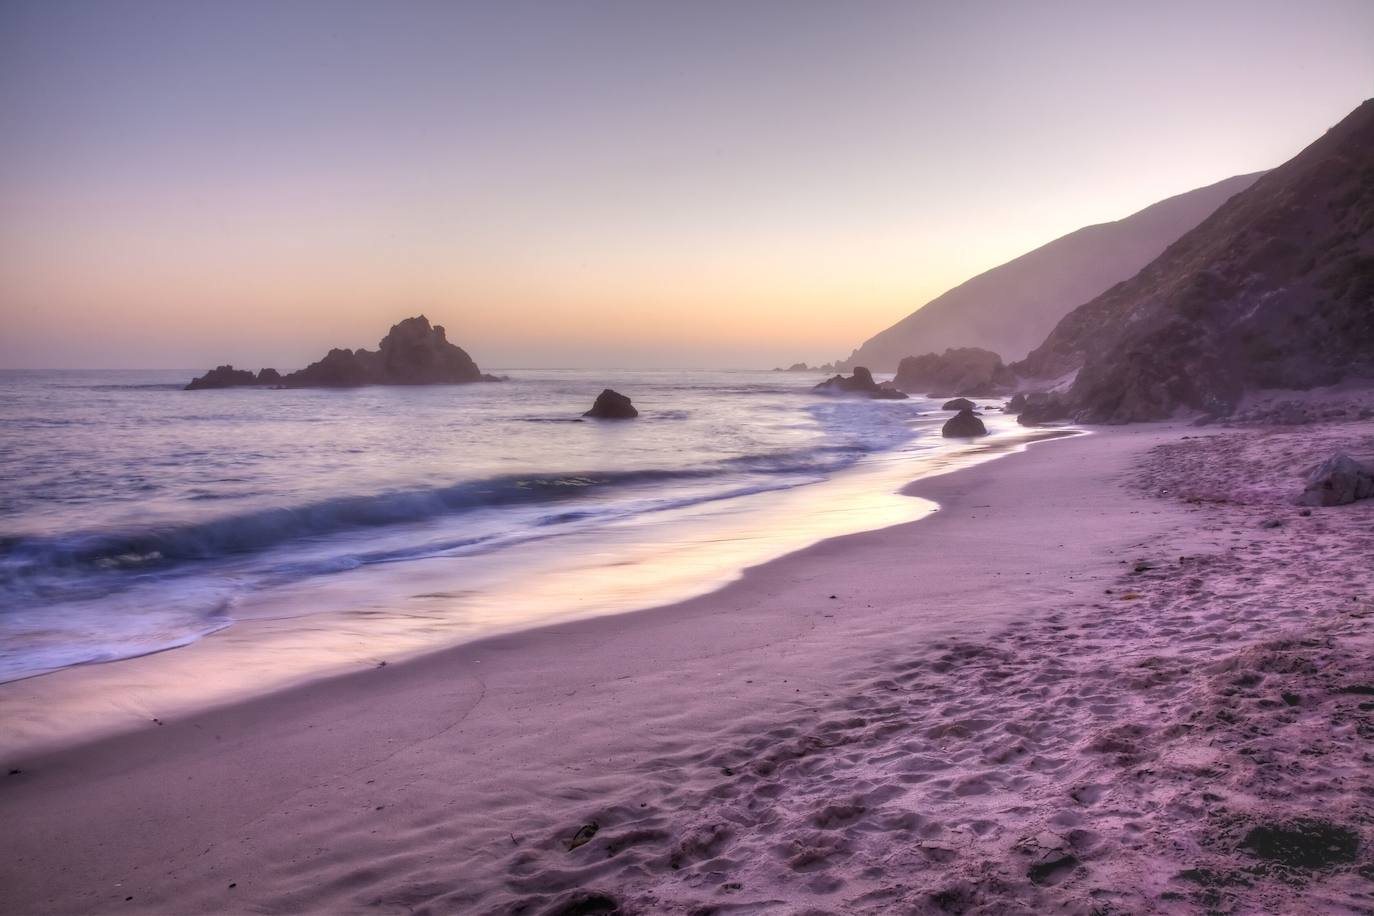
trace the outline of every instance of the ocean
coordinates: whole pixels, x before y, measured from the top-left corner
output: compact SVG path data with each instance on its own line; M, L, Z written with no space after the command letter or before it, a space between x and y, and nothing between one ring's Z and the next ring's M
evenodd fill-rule
M750 566L828 536L910 520L933 507L894 492L937 460L975 447L938 436L945 414L937 402L834 399L809 392L819 375L753 371L516 370L502 383L333 390L181 390L193 371L6 371L0 380L0 683L182 647L240 627L238 646L251 645L252 622L264 622L256 677L272 680L345 658L368 658L576 616L658 604L714 588ZM603 386L631 396L642 416L627 423L579 419ZM1014 422L990 413L990 443L1011 434Z

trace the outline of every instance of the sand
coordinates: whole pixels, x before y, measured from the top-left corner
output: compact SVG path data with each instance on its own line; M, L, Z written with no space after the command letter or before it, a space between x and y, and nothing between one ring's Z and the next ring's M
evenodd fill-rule
M7 846L0 868L0 910L7 912L755 913L1020 912L1370 912L1374 907L1374 652L1374 500L1304 514L1287 502L1301 470L1339 445L1374 458L1374 422L1355 421L1297 428L1140 426L1036 444L1028 451L917 484L913 492L941 503L941 512L908 525L834 539L752 570L722 591L674 606L509 635L305 686L42 757L12 761L0 787Z

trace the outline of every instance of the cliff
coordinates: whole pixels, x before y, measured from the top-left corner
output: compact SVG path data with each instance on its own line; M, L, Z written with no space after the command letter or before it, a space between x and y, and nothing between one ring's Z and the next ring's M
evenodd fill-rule
M1011 367L1024 377L1051 379L1077 372L1066 394L1023 416L1025 422L1064 417L1087 422L1115 423L1162 419L1186 409L1221 415L1231 412L1247 390L1262 388L1309 388L1374 373L1374 100L1369 100L1287 163L1269 172L1173 244L1139 273L1069 313L1025 360Z
M1070 310L1138 272L1170 244L1256 180L1259 173L1232 178L1164 200L1120 220L1082 228L971 279L940 296L861 345L841 366L865 365L877 371L893 371L903 357L950 348L975 347L995 351L1010 360L1019 359L1039 343Z

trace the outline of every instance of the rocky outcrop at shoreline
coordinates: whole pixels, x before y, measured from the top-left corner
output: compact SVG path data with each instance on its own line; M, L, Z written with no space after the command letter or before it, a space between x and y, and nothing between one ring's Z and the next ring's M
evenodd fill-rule
M483 381L498 381L496 377L484 374L463 349L447 341L444 327L431 324L424 315L405 319L393 326L375 350L332 348L324 358L300 370L282 376L274 369L263 369L256 377L245 370L235 370L230 366L222 366L187 384L187 390L271 384L291 388L314 387L354 387L374 384L385 385L459 384Z
M974 347L946 349L943 354L930 353L902 358L893 382L896 387L904 391L936 397L962 397L991 395L1007 389L1016 383L1016 376L1004 365L998 353Z
M894 388L882 386L875 382L869 369L860 366L854 368L851 376L836 375L814 386L812 390L819 394L862 396L874 399L882 399L895 400L908 398L906 394Z

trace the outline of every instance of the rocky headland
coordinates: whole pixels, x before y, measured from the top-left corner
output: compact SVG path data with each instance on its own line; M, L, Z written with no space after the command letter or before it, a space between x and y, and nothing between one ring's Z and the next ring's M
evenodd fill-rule
M1247 392L1265 389L1306 389L1374 375L1374 100L1368 101L1292 159L1235 196L1136 275L1069 313L1041 345L1012 369L1056 392L1020 415L1023 424L1063 419L1104 424L1162 420L1188 411L1221 418L1238 410Z
M1237 176L1163 200L1123 219L1081 228L975 277L946 292L862 344L847 359L836 362L835 371L858 364L880 371L893 371L904 356L942 348L973 346L995 351L1010 359L1019 359L1035 348L1070 310L1134 275L1187 231L1195 227L1229 198L1253 184L1260 174Z

